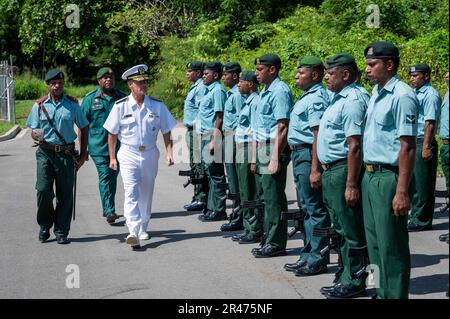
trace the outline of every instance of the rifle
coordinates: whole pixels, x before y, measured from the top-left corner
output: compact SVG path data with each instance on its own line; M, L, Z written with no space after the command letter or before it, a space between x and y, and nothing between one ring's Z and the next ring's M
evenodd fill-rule
M226 195L222 197L221 196L221 200L225 200L227 199L231 200L235 203L236 201L237 205L237 206L233 208L232 212L230 215L230 220L232 220L234 215L242 208L242 205L240 203L240 194L238 193L231 193L229 190L229 184L225 182L226 183L218 183L218 188L226 191Z
M184 176L188 177L187 181L183 184L184 189L185 188L190 184L194 185L198 185L203 183L204 176L202 175L197 178L195 176L194 172L191 170L180 170L179 172L179 176Z
M304 227L304 222L306 214L304 210L300 208L298 211L292 212L282 212L281 215L280 219L283 220L293 220L294 222L294 227L289 230L288 233L288 237L290 238L296 234L297 232L301 232L302 236L302 238L305 242L306 238L306 235Z
M262 225L264 221L264 203L259 200L250 200L248 201L244 201L242 204L242 208L254 209L254 215L249 219L249 223L251 224L257 220L261 221ZM266 235L267 234L263 233L260 245L261 247L265 244Z
M336 251L338 255L338 270L335 274L335 278L332 283L337 283L343 271L343 264L341 250L341 245L342 237L336 231L334 227L322 228L318 228L314 227L312 236L325 237L329 237L329 244L324 248L320 252L321 256L324 256L332 250Z

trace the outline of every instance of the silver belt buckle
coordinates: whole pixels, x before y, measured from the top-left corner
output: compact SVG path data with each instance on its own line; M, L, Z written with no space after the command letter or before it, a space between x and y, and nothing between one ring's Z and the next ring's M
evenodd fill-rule
M138 148L140 152L144 152L146 148L145 146L141 145L142 146L138 146L140 147Z

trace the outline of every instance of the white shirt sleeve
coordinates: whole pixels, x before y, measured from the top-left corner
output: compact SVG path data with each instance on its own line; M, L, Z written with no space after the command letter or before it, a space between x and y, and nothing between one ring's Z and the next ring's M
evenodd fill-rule
M122 103L118 104L115 104L111 110L111 111L108 117L103 126L109 133L116 135L118 135L120 127L120 118L121 114L120 109Z

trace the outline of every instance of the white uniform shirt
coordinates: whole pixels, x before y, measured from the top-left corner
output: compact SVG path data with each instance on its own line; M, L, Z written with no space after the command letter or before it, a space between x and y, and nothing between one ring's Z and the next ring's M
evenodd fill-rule
M145 96L144 101L144 105L140 108L131 94L127 98L117 101L113 107L103 127L112 134L117 135L121 143L130 146L138 148L144 145L146 150L156 147L157 134L160 130L163 134L168 133L176 125L176 121L163 102Z

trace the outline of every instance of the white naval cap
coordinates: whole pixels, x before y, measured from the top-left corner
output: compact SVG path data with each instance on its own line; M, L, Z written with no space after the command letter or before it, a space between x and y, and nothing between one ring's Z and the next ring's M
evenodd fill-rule
M124 72L121 77L124 80L132 80L141 81L149 78L147 73L148 69L147 65L143 64L139 64L139 65L134 66Z

